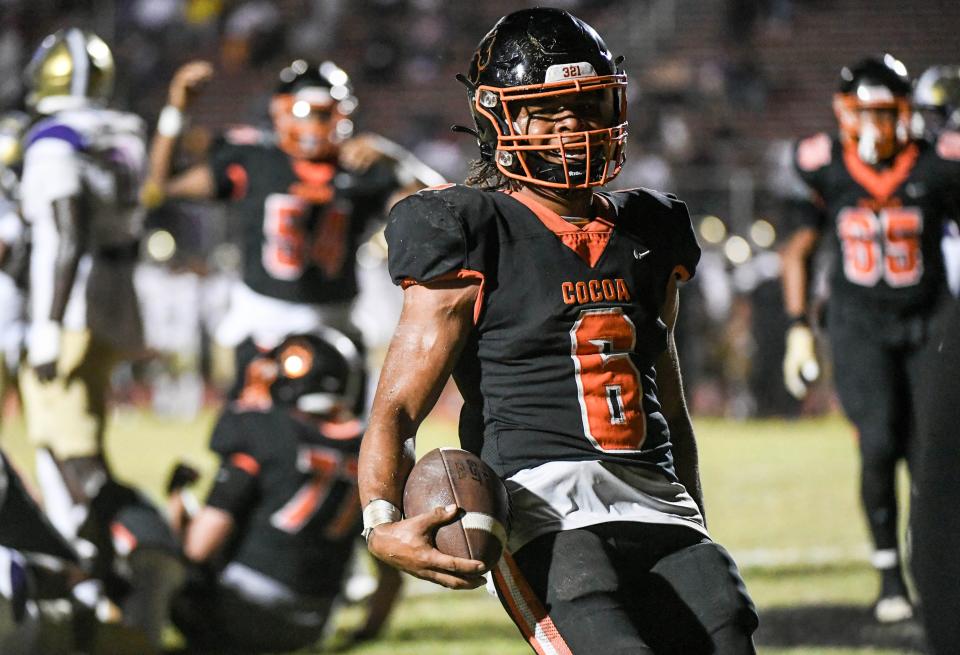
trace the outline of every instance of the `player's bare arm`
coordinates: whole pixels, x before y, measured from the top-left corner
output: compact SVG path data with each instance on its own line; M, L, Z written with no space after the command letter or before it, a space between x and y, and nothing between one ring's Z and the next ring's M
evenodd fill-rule
M359 465L359 488L362 506L366 507L372 500L383 499L400 508L404 484L415 459L414 438L419 425L433 407L451 373L473 324L473 312L479 286L476 282L457 282L410 286L405 290L403 310L385 360L368 427L361 447ZM430 513L376 526L369 535L368 547L375 557L415 576L455 589L474 588L483 584L484 565L479 561L456 558L442 553L432 546L431 533L438 527L455 519L458 508L449 506Z
M699 473L698 453L693 429L683 392L679 361L677 353L674 331L679 309L679 295L676 277L670 276L665 301L660 315L668 327L667 349L658 359L656 366L658 390L662 410L669 426L674 455L674 463L678 477L698 506L706 521L706 516Z
M183 552L189 560L196 563L206 562L222 548L235 529L235 521L233 515L226 511L215 507L205 506L197 514L186 526L183 536Z
M148 178L144 186L143 199L148 206L156 206L166 197L211 199L215 193L215 183L207 165L198 165L171 180L170 169L177 142L183 126L184 115L195 96L212 77L213 69L209 62L197 60L187 63L176 72L169 87L167 106L162 110L156 133L151 143Z
M793 322L787 334L787 346L783 364L784 383L790 393L799 399L806 395L808 383L813 382L819 375L819 365L815 351L813 334L808 323L807 306L810 261L819 243L820 235L818 231L808 226L796 231L781 250L782 274L785 309L787 314Z
M364 623L352 636L354 642L361 642L374 638L380 633L394 606L399 597L402 586L402 578L399 570L379 560L375 560L377 570L378 586L367 602L367 614Z
M780 252L782 267L782 274L785 309L788 316L792 317L802 317L806 315L807 309L807 297L810 259L817 247L820 237L819 232L812 228L806 227L798 230L791 236Z

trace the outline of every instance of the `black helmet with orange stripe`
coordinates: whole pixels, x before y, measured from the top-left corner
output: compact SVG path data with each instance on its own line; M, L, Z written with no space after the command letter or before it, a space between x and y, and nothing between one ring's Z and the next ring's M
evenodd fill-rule
M313 414L327 414L337 411L353 411L361 391L362 377L361 363L357 348L347 336L333 329L325 328L315 332L290 335L270 353L276 364L276 372L270 388L271 397L277 405L294 408Z
M357 102L347 73L334 63L326 61L316 65L299 58L282 70L270 104L270 113L278 138L278 146L294 158L312 160L327 160L335 158L339 145L353 134L354 126L350 117L357 108Z
M834 110L839 124L841 137L846 147L855 148L860 159L869 164L877 164L893 157L910 141L911 93L911 84L906 68L903 63L890 54L884 54L879 56L869 57L841 70L839 89L834 98Z
M457 76L468 88L468 95L482 161L493 163L502 175L519 182L561 189L584 188L602 185L613 179L622 167L627 133L626 112L626 77L621 68L622 58L614 58L598 33L583 21L563 10L547 8L534 8L515 12L500 19L481 41L473 57L467 76ZM522 107L551 102L574 106L588 99L603 106L605 118L603 124L549 138L527 134L517 119Z

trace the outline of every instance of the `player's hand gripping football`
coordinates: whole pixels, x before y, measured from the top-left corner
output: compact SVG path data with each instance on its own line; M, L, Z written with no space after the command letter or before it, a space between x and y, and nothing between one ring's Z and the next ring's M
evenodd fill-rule
M209 62L201 60L195 60L181 66L176 72L170 84L168 95L168 104L181 110L185 110L197 93L213 76L213 67Z
M395 522L378 525L372 532L368 541L368 548L375 557L416 577L433 582L452 589L473 589L485 584L484 574L487 570L483 562L455 557L443 553L434 547L432 536L438 528L454 521L458 518L460 510L455 504L444 507L438 507L430 512Z
M816 381L820 374L820 367L816 354L814 335L808 325L796 324L788 330L786 338L786 351L783 363L784 382L789 393L798 399L803 399L808 391L808 385Z

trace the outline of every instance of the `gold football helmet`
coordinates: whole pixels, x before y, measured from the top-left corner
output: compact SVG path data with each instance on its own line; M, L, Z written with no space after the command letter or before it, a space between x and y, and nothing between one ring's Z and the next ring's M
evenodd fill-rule
M27 105L34 111L41 114L48 114L63 109L83 106L90 103L105 104L112 94L115 72L114 60L109 46L94 33L76 28L67 28L45 37L31 59L25 71L26 83L28 88Z
M944 130L960 130L960 65L940 65L927 68L914 84L913 103L915 112L913 125L915 134L935 141Z

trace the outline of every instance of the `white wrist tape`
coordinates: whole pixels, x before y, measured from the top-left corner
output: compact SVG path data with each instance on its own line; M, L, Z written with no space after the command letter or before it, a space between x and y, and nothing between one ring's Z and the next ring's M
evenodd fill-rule
M163 136L174 138L180 135L184 126L184 116L181 110L171 105L166 105L161 111L158 119L157 128L157 132Z
M366 541L374 528L381 524L396 522L402 519L402 512L394 505L388 501L383 499L374 499L363 508L363 530L362 535Z

